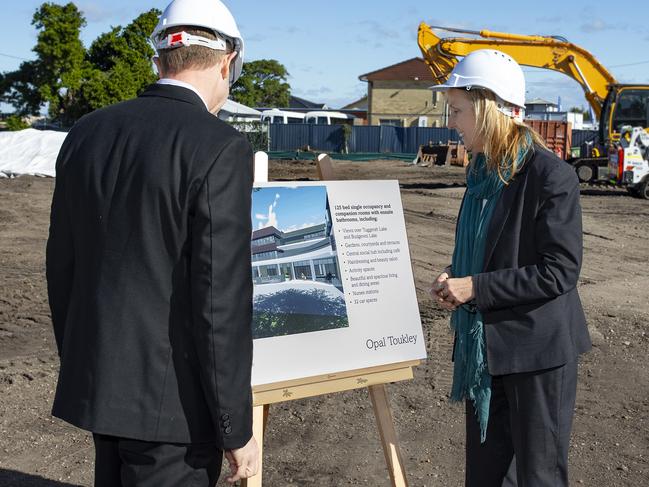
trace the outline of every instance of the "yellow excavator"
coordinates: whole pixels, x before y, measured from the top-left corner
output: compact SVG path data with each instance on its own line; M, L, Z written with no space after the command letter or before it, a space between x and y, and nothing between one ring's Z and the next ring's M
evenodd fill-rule
M487 48L500 50L510 55L521 65L552 70L569 76L580 84L587 100L599 121L599 147L593 147L587 157L572 158L567 161L574 165L581 182L589 182L610 179L610 167L609 153L615 153L614 162L622 170L614 176L618 183L624 183L624 165L618 157L621 144L628 146L630 129L640 127L649 133L649 85L639 84L619 84L613 76L591 53L561 37L511 34L485 30L475 31L428 25L422 21L418 33L418 43L426 62L430 68L437 83L443 83L449 76L458 59L474 51ZM477 37L457 37L439 38L432 29L438 29L450 32L471 35ZM640 177L649 180L646 174ZM637 141L645 137L636 136ZM632 188L631 193L639 189ZM644 192L648 191L645 184Z

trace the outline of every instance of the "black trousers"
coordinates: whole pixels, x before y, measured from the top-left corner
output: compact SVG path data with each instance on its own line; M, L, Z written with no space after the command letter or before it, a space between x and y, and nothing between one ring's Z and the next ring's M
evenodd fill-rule
M486 441L481 445L479 426L471 400L466 402L466 487L568 487L568 453L576 393L577 373L577 360L559 367L526 373L492 377L492 393Z
M213 487L218 480L222 463L222 451L213 444L176 444L158 443L93 434L96 455L95 468L95 487Z

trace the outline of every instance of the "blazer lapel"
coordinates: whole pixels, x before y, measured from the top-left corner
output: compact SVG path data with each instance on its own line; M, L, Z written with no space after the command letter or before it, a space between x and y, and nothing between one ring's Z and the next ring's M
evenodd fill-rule
M533 163L534 156L538 149L535 145L532 151L530 150L524 160L523 164L509 185L504 188L497 203L493 213L487 235L487 240L485 244L485 252L483 270L486 270L494 251L512 207L517 199L517 195L521 187L521 182L524 178L529 166Z
M513 180L507 187L503 189L494 209L489 226L486 239L483 270L486 270L488 264L493 254L496 245L499 239L512 207L517 197L518 192L520 188L520 182L522 178L518 177Z

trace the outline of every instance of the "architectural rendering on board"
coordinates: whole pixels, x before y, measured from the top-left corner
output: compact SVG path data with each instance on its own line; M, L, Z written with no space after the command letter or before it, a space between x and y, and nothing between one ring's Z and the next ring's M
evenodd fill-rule
M272 226L254 231L252 235L252 274L255 285L259 285L296 280L303 280L314 281L331 284L342 290L342 286L329 209L327 204L324 223L288 232L283 232Z

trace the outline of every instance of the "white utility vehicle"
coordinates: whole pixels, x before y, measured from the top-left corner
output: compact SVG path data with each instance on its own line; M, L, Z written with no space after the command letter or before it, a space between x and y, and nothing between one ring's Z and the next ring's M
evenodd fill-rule
M609 153L609 176L617 183L625 186L632 195L649 200L649 135L643 127L632 127L627 125L621 127L619 141L615 143Z

